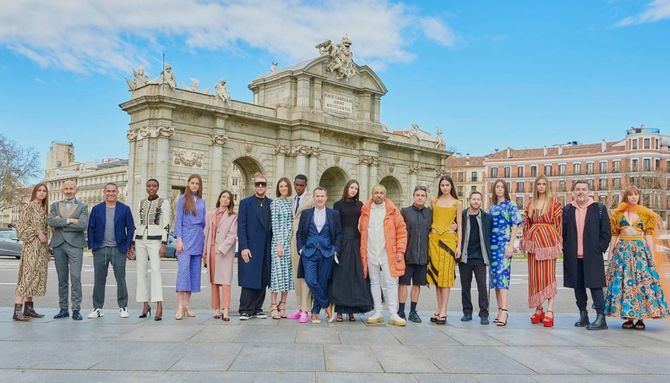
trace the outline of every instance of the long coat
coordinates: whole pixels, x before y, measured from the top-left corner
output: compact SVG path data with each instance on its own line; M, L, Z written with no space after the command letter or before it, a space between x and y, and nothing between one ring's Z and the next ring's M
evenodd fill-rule
M587 207L583 237L583 255L584 283L586 288L601 288L606 286L603 254L608 248L611 238L611 233L609 217L606 209L601 203L593 203ZM563 249L564 287L575 288L577 284L578 263L577 258L577 228L575 218L575 207L571 204L567 204L563 209L562 231L563 235Z
M239 249L240 255L243 250L248 249L251 253L251 258L247 264L242 259L238 259L238 284L240 287L253 289L264 289L268 286L270 279L271 242L272 236L272 231L271 222L264 222L262 212L256 197L253 195L244 199L240 202L238 216L238 226L237 230L238 236ZM266 197L265 201L268 205L273 201Z
M216 209L207 214L206 218L205 235L205 244L202 256L206 257L208 264L214 263L216 265L208 267L210 274L210 282L217 284L229 284L232 277L232 268L237 240L237 222L238 218L237 214L231 214L226 210L216 226ZM212 246L212 231L216 231L214 247L215 249L215 254L210 254L210 250Z

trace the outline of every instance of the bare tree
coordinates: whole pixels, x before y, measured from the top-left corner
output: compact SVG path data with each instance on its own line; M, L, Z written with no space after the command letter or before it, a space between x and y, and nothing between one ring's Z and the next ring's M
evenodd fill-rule
M21 190L29 181L29 180L37 175L39 168L39 153L33 148L24 148L0 134L0 211L9 208L20 202L21 198Z

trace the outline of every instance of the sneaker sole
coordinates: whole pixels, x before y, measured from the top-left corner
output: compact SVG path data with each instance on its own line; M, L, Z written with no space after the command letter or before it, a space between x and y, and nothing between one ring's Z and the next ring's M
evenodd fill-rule
M406 325L406 321L405 323L401 322L393 321L395 320L391 320L387 322L389 323L387 324L392 325L400 327L405 327Z
M366 320L367 325L368 324L380 324L384 322L384 320L383 318L379 318L381 319L369 320L370 319Z

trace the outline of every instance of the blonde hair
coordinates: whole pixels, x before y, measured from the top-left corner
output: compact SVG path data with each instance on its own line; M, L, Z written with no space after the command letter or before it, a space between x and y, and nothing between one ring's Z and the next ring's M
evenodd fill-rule
M535 179L534 185L532 207L534 211L535 207L535 203L539 200L540 196L537 186L540 180L544 180L546 184L545 195L545 199L549 200L553 197L551 187L550 181L546 175L542 174ZM549 203L544 203L540 215L544 215L548 211Z

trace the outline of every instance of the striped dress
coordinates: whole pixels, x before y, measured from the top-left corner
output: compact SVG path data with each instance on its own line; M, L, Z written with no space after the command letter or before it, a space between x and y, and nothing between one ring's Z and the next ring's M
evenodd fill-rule
M523 227L522 250L527 253L529 278L528 283L529 292L528 299L528 305L532 308L538 307L546 300L553 297L557 294L556 271L556 258L560 255L562 248L561 230L562 226L562 207L557 198L553 197L549 199L546 213L533 209L534 204L532 200L525 208L525 219Z
M284 292L295 289L292 267L290 247L293 224L294 220L292 206L292 200L288 198L279 198L272 201L270 206L272 225L271 266L271 279L270 288L272 292ZM277 245L280 241L283 249L283 256L279 258L277 250Z

